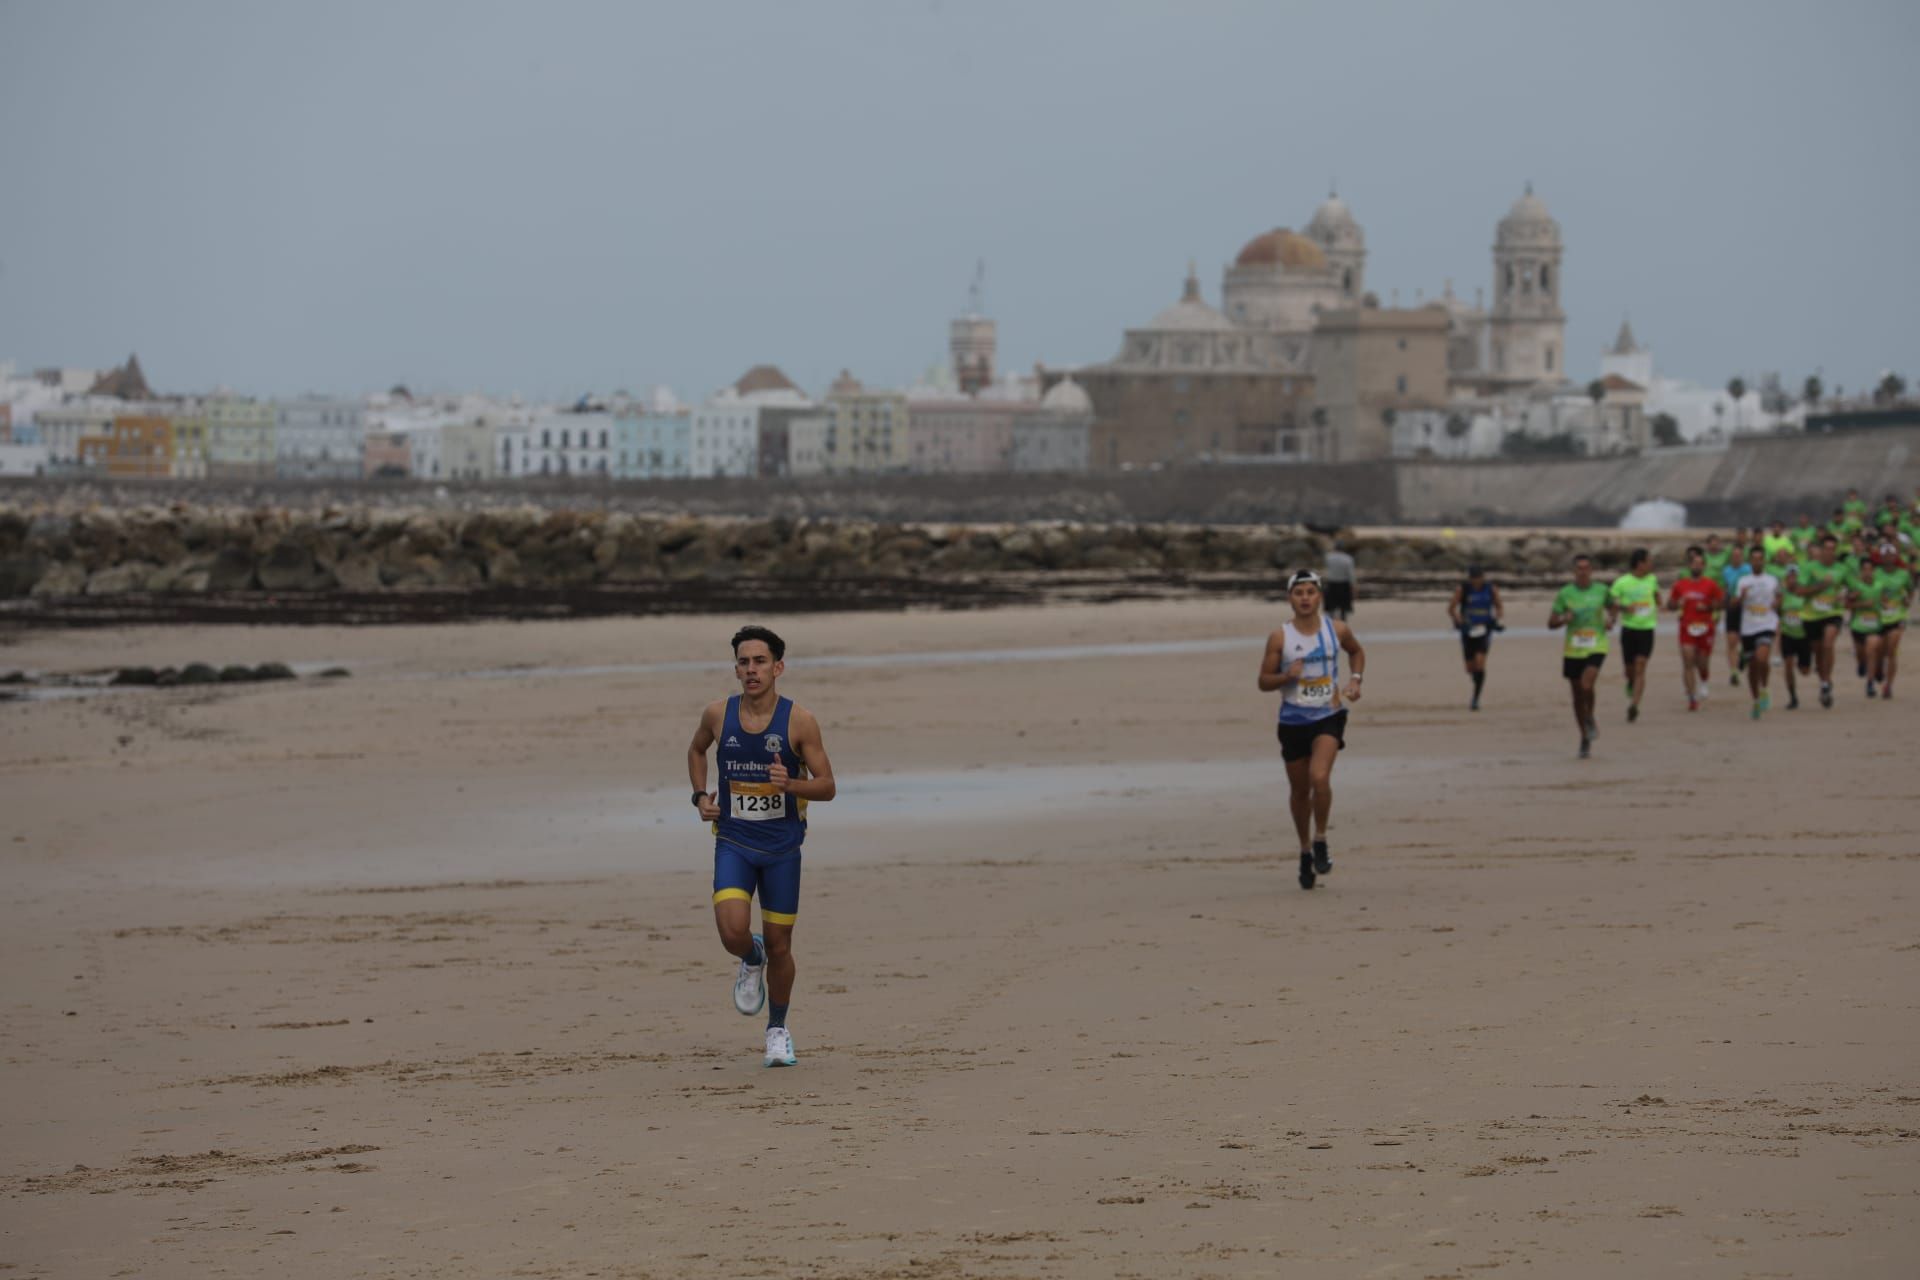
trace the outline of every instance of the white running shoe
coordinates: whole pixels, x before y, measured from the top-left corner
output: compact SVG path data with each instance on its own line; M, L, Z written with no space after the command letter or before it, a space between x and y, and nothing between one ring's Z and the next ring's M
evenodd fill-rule
M766 1032L765 1067L793 1066L798 1064L791 1036L786 1027L769 1027Z
M766 996L764 942L757 933L754 937L764 958L759 966L749 965L745 959L741 959L733 986L733 1001L737 1011L743 1015L752 1016L761 1012L765 1006Z

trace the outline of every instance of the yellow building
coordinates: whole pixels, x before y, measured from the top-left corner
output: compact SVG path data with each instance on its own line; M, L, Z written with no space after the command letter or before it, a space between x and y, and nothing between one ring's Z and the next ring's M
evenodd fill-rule
M202 409L207 425L207 455L208 474L216 478L231 479L269 478L275 473L276 416L273 402L223 395L207 401Z
M205 479L209 473L209 421L204 404L197 402L187 402L170 414L172 424L172 452L170 473L175 479Z
M911 456L907 397L900 391L870 391L845 370L827 392L823 406L828 415L827 470L836 473L906 473L910 468Z

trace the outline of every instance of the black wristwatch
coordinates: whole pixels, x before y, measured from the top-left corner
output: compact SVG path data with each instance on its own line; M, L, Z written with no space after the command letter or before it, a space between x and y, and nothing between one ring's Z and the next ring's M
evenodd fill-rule
M710 793L702 790L695 790L692 794L691 803L697 808L703 799L708 797Z

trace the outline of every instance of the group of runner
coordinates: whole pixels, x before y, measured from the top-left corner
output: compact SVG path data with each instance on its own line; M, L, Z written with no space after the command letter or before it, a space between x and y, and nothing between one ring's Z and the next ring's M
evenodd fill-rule
M1824 525L1803 516L1791 530L1782 521L1687 549L1687 571L1664 594L1647 549L1633 550L1627 571L1603 586L1588 555L1575 556L1572 579L1553 598L1547 626L1566 630L1562 659L1584 759L1597 735L1597 686L1617 623L1626 679L1628 722L1639 719L1661 611L1679 614L1682 677L1690 711L1709 698L1716 633L1724 620L1731 683L1746 680L1756 721L1769 709L1773 651L1780 649L1790 709L1799 707L1799 678L1817 674L1821 705L1833 705L1832 679L1842 621L1853 637L1855 666L1869 697L1892 698L1920 543L1920 495L1906 508L1891 497L1873 513L1855 491ZM715 836L713 903L720 943L738 962L731 995L741 1015L767 1014L765 1065L793 1066L798 1058L786 1020L795 978L791 939L797 915L807 805L833 800L837 788L817 720L776 690L784 669L785 641L765 627L747 626L731 638L739 693L705 707L687 753L693 805ZM1277 736L1289 783L1291 815L1300 846L1298 880L1308 890L1333 869L1327 838L1334 762L1345 743L1349 706L1361 697L1367 655L1344 616L1350 605L1310 570L1299 570L1286 584L1291 615L1267 640L1258 673L1259 690L1280 693ZM1482 566L1473 565L1448 604L1479 710L1492 636L1504 628L1505 602ZM709 790L709 751L719 766L717 787ZM760 901L762 931L752 930L752 903Z
M1905 507L1892 494L1874 510L1854 490L1825 524L1804 515L1791 529L1781 520L1722 539L1715 533L1687 551L1687 570L1662 597L1647 549L1633 551L1628 570L1604 587L1594 580L1590 556L1575 557L1573 578L1553 599L1547 626L1566 631L1562 660L1579 734L1579 755L1586 758L1598 733L1594 694L1616 622L1625 666L1628 722L1637 721L1647 686L1647 668L1662 610L1678 614L1682 679L1689 711L1697 711L1710 697L1716 634L1723 622L1730 685L1747 684L1752 720L1771 710L1771 675L1778 650L1790 710L1800 707L1800 680L1815 677L1820 705L1833 706L1833 679L1842 627L1852 636L1852 658L1868 698L1891 699L1915 580L1915 551L1920 548L1920 495ZM1486 658L1464 626L1487 612L1473 613L1475 574L1455 594L1450 612L1461 632L1478 705ZM1500 620L1495 593L1493 622Z

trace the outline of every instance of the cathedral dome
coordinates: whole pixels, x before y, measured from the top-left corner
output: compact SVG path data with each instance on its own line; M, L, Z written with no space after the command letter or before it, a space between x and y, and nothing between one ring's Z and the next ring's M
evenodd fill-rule
M1236 258L1237 266L1278 266L1285 270L1323 270L1326 266L1325 254L1319 246L1306 237L1285 228L1276 228L1249 241Z
M1348 245L1358 247L1364 243L1364 235L1348 207L1337 195L1330 193L1329 197L1319 206L1306 229L1306 235L1323 246Z
M1530 242L1560 242L1560 229L1543 202L1533 193L1532 186L1528 184L1523 195L1514 203L1509 212L1498 225L1497 242L1502 244L1519 241Z
M1152 330L1212 331L1233 328L1231 322L1222 314L1204 302L1196 273L1190 268L1181 300L1158 313L1150 326Z
M1079 414L1092 414L1093 404L1087 392L1068 376L1048 390L1042 399L1042 407L1047 411L1064 415Z

